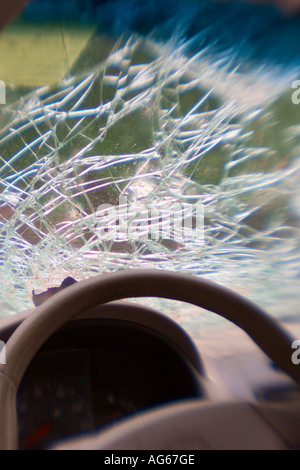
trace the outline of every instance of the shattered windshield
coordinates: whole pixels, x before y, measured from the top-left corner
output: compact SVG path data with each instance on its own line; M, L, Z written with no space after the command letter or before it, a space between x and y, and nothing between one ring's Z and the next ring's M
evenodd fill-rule
M287 18L270 6L254 6L236 2L184 1L171 2L145 1L52 2L39 0L28 4L24 11L1 32L0 51L1 106L0 113L0 301L2 317L33 307L32 293L60 285L67 276L78 280L118 269L153 268L184 272L210 279L234 289L279 317L296 317L299 297L299 235L300 195L299 191L300 97L299 17Z

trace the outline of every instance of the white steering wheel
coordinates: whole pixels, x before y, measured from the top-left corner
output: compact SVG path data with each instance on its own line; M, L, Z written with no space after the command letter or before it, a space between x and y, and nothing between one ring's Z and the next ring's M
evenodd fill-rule
M35 310L29 317L24 320L11 336L6 345L6 364L0 367L0 449L18 449L18 427L16 407L16 397L19 385L30 362L44 343L57 329L82 312L105 303L126 298L141 297L161 297L190 303L216 313L234 323L246 332L280 369L285 371L300 385L300 369L291 362L291 345L293 340L276 321L254 304L230 290L209 281L192 276L158 270L122 270L114 273L104 274L73 284L50 298ZM191 403L178 408L167 407L163 413L146 415L146 422L140 417L134 418L130 424L128 420L115 429L114 434L110 431L104 437L90 440L88 448L136 448L129 446L138 445L145 449L155 445L155 436L159 428L163 428L163 422L174 423L184 412L188 426L190 416L196 416L197 404ZM228 419L233 412L232 408L226 411L208 406L200 413L205 423L213 422L209 417L217 413L220 421ZM242 416L245 412L245 419L252 419L247 411L236 405L234 413ZM219 433L216 425L210 431L208 426L202 433ZM143 428L146 437L142 440ZM134 435L137 439L130 440Z

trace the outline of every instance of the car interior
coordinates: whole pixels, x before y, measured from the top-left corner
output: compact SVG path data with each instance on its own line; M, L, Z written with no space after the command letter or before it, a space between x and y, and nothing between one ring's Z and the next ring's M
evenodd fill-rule
M233 450L300 450L299 191L299 110L297 106L300 83L299 26L299 3L204 0L174 1L102 0L18 0L4 3L0 15L0 450L24 450L168 451ZM177 203L200 211L189 213L186 233L176 228L153 239L143 224L141 205L166 212ZM124 197L130 207L139 211L126 222L137 220L140 231L124 233L123 219L112 220L111 212ZM108 238L118 232L119 239Z
M6 364L1 366L1 447L9 449L97 449L101 450L228 449L299 449L299 368L291 360L293 337L286 329L254 304L233 292L212 282L187 275L158 271L125 270L98 276L68 286L31 311L3 322L0 336L6 339ZM143 297L148 296L164 297L192 304L223 316L249 335L255 346L231 357L219 351L221 357L206 355L206 349L198 351L190 337L175 323L161 313L129 302L119 302L129 297ZM246 364L240 372L238 357Z

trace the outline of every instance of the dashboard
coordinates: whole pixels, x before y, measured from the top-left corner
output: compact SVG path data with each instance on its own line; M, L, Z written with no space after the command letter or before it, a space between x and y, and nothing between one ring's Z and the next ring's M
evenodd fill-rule
M142 325L115 319L89 319L74 321L66 325L54 334L44 345L29 366L19 388L17 403L19 426L19 449L42 449L65 437L84 435L103 428L120 419L163 404L191 398L200 398L204 396L198 372L183 353L167 338L161 334Z
M291 365L292 349L291 337L284 327L235 294L206 281L169 273L135 271L96 277L65 289L35 309L1 321L0 329L1 337L7 344L7 363L1 367L1 395L3 428L1 436L3 448L16 448L24 450L55 449L200 449L300 449L300 416L299 369ZM141 297L153 294L190 302L216 312L226 310L232 329L224 329L215 335L205 334L200 342L195 342L177 323L161 313L133 302L110 301L105 303L106 298L123 298L125 293L131 299L137 292ZM86 305L86 298L90 307L83 310L81 303ZM244 326L237 329L234 320ZM263 352L264 348L272 350L268 355ZM101 306L98 299L106 295Z

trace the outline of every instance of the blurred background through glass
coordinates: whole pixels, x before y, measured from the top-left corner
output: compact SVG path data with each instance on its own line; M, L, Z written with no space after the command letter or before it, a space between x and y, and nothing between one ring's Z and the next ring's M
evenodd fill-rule
M109 271L126 268L155 268L185 272L208 278L234 289L280 318L297 319L299 295L299 227L300 205L299 181L300 125L300 40L299 15L284 15L275 5L238 2L217 2L206 0L146 1L128 0L38 0L29 3L0 33L0 77L1 81L0 128L0 292L1 317L32 307L32 290L41 291L60 284L68 275L78 280ZM203 238L180 236L175 226L156 237L151 236L149 226L164 222L168 210L176 205L191 208L190 225L194 231L200 214L195 208L203 207ZM166 312L192 330L221 324L218 317L203 314L199 322L199 311L152 299L151 305L163 306ZM133 229L124 231L119 239L107 235L121 227L113 211L103 212L103 203L117 209L126 200L131 214L126 223ZM151 206L160 209L159 215L150 212Z

